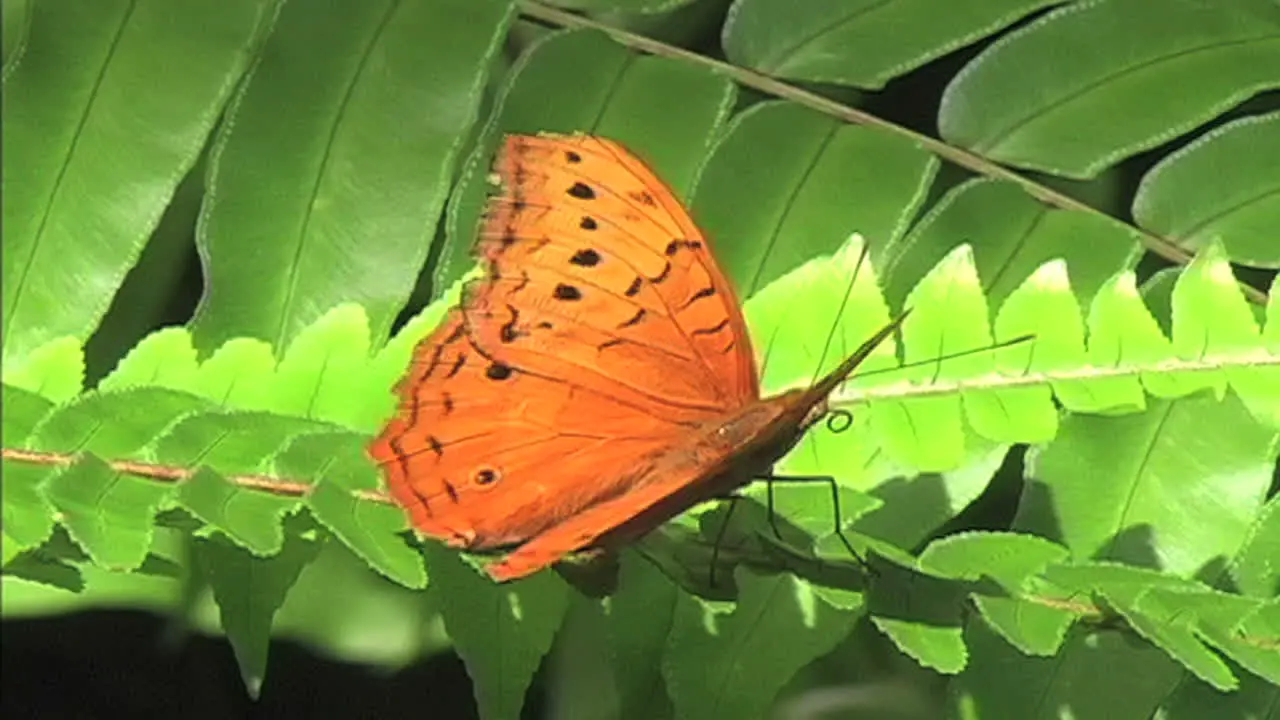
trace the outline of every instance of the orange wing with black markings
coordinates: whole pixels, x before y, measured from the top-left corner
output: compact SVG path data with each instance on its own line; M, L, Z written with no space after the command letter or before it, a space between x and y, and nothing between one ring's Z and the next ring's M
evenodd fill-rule
M755 360L735 294L717 267L706 241L673 194L643 164L615 142L587 136L509 136L495 163L503 188L490 202L475 250L487 273L467 287L462 301L416 349L413 367L398 387L400 410L371 446L371 454L382 465L394 498L408 510L415 529L455 546L476 549L520 545L598 504L624 496L657 458L695 430L758 400Z

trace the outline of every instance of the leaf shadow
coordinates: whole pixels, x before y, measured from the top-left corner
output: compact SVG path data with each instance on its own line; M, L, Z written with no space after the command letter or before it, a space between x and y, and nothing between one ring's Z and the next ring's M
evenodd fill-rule
M926 473L914 476L899 475L879 485L867 493L884 502L881 506L859 518L853 526L858 533L874 537L905 549L913 548L923 541L938 527L952 517L946 481L943 475L938 473Z
M1144 523L1126 528L1113 536L1097 551L1092 555L1092 559L1101 561L1120 562L1131 566L1161 571L1166 569L1160 558L1154 527Z

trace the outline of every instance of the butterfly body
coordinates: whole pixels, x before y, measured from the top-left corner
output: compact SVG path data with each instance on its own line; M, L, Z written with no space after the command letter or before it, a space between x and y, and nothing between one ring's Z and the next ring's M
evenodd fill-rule
M399 385L400 409L369 449L384 470L390 491L420 533L471 550L511 549L486 571L498 581L523 577L582 549L611 547L634 539L701 501L722 496L768 471L825 412L828 395L874 345L869 343L813 386L762 399L751 341L732 287L717 266L705 239L668 188L641 162L616 143L591 136L508 136L495 161L503 190L490 201L475 250L486 272L466 287L461 301L417 348L413 364Z

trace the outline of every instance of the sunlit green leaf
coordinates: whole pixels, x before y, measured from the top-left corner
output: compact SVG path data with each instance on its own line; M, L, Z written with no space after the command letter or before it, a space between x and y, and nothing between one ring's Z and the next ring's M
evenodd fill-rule
M200 365L193 383L192 391L219 404L244 410L265 410L271 408L272 396L270 388L275 379L274 374L276 362L271 346L266 342L252 338L236 338L225 343Z
M117 391L139 386L168 388L183 391L190 391L197 371L196 355L189 332L184 328L168 328L151 334L139 342L99 384L97 389L102 392Z
M84 356L81 343L74 338L65 337L48 341L23 358L4 364L3 373L4 383L42 396L55 403L65 402L81 392L84 378Z

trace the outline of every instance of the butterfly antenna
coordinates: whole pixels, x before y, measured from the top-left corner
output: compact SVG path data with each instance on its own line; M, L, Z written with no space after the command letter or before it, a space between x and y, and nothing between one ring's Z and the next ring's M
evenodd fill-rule
M827 397L838 385L845 381L855 368L865 360L883 341L896 332L910 314L909 308L892 319L850 355L835 369L815 382L807 392L810 398L814 400Z
M1032 334L1026 334L1009 340L987 346L960 351L909 363L894 367L887 367L860 373L853 377L861 378L888 372L893 372L929 364L939 363L949 360L975 354L997 350L1034 340L1036 336Z
M781 322L774 326L765 349L764 355L759 366L759 377L765 377L769 359L777 338L779 332L783 326Z
M850 299L862 266L869 253L868 246L864 243L862 247L852 275L852 279L847 286L836 315L832 328L827 337L814 372L811 385L817 382L822 376L822 368L835 338L839 333L842 338L844 333L840 333L840 321ZM855 354L859 354L865 347L865 345ZM874 348L867 349L867 354ZM865 359L865 353L861 356Z

